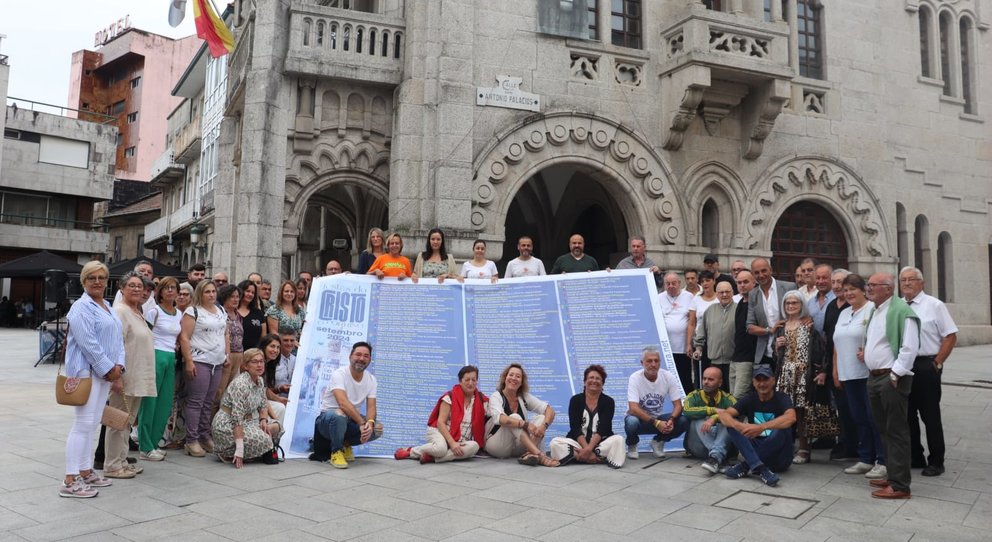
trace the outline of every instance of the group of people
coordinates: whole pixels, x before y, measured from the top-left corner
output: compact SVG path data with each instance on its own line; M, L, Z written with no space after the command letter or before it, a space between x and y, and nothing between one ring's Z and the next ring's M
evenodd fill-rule
M940 373L956 342L957 328L943 302L923 292L925 281L920 269L905 266L897 276L882 271L867 278L808 258L795 270L798 284L774 278L770 260L733 261L732 275L721 274L716 255L705 255L703 272L665 273L660 303L679 378L685 391L694 390L686 401L704 405L714 424L724 423L728 430L725 437L718 426L707 425L705 435L690 430L686 446L692 451L696 437L706 443L716 434L722 442L702 466L714 469L725 457L725 444L738 445L733 420L747 398L758 401L763 393L758 381L773 379L775 394L781 394L793 410L795 440L763 437L762 445L778 450L760 462L774 474L793 464L807 464L817 440L827 443L832 460L855 462L843 472L868 478L874 498L910 499L911 468L922 470L923 477L943 474L945 447L940 412ZM745 475L749 471L771 479L737 446L748 468L739 465L726 469L727 476ZM919 422L924 423L929 456L925 456ZM758 412L782 412L784 403L774 408L763 404ZM712 393L714 379L721 381L721 393ZM699 289L694 294L681 279ZM737 399L735 410L726 407Z
M84 293L69 309L64 370L67 377L91 379L90 392L85 405L75 407L75 419L66 442L66 473L60 496L82 498L98 496L98 488L112 486L112 480L133 478L145 470L137 461L163 461L170 447L197 458L211 453L240 469L247 459L275 459L295 361L297 339L305 314L304 305L310 282L304 280L302 289L288 280L280 287L278 301L271 302L260 294L270 283L255 272L237 285L230 284L227 275L221 271L208 278L203 264L192 265L184 283L172 277L153 277L151 263L142 261L121 278L112 306L105 300L109 271L106 265L97 261L87 263L79 274ZM98 446L94 454L93 439L107 405L127 413L128 428L102 427ZM138 458L129 457L132 427L136 430Z
M501 373L497 388L488 398L478 390L478 368L465 365L453 387L440 396L426 422L425 444L397 449L394 457L427 463L466 459L481 452L494 457L515 457L527 465L557 466L571 462L604 463L616 468L637 457L640 435L649 435L652 455L664 458L664 443L684 435L686 452L703 460L701 468L737 479L754 473L771 486L790 465L808 463L814 446L827 441L831 459L855 461L843 472L867 477L876 498L910 498L910 468L922 468L925 477L944 473L944 443L939 406L941 369L955 345L957 329L942 301L923 293L924 278L918 268L904 267L897 277L883 271L866 278L807 258L796 271L800 284L775 279L769 259L736 260L725 275L715 254L703 257L703 271L666 272L647 255L643 236L630 240L630 253L615 268L650 270L659 288L659 302L675 364L674 374L663 369L658 348L644 348L640 370L630 376L624 438L611 432L616 402L602 391L607 371L597 364L584 368L584 390L569 401L569 432L544 444L546 430L555 418L554 408L529 393L525 368L513 362ZM113 478L131 478L142 470L127 455L127 432L106 430L103 477L93 472L92 438L105 402L128 411L137 425L141 460L159 461L166 456L159 444L184 432L182 448L198 458L212 452L240 467L244 460L270 454L281 433L298 337L303 326L312 273L302 271L296 281L283 281L272 301L272 284L254 272L235 287L222 272L207 280L203 265L192 266L184 284L168 277L154 283L145 261L123 280L113 310L103 302L107 267L91 261L80 275L86 295L70 309L66 372L70 376L94 375L90 400L79 408L66 447L67 467L62 496L93 496ZM323 395L314 433L314 457L344 469L354 458L352 447L381 437L384 426L376 422L375 377L366 371L372 359L372 344L355 343L347 367L338 368ZM401 235L372 228L355 272L399 279L498 279L497 267L486 256L486 241L474 241L472 258L459 266L446 248L443 230L432 229L414 264L404 255ZM554 260L551 274L600 270L599 262L584 252L584 238L577 233L569 238L569 252ZM544 263L533 254L533 239L520 237L517 256L506 265L505 278L545 275ZM333 259L325 267L326 276L348 271ZM177 395L174 386L177 363L183 383ZM920 420L925 425L928 458L921 442ZM183 398L182 410L172 407L177 396Z

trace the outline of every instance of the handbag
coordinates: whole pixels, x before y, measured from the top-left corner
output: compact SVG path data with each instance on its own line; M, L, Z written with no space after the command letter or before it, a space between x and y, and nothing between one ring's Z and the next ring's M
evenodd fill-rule
M62 405L73 406L82 406L86 404L89 398L92 385L92 377L68 377L62 373L62 366L64 362L69 330L67 326L66 334L64 338L62 348L57 357L59 358L59 368L57 373L55 394L57 403Z
M817 395L817 388L823 388L820 386L814 385L809 396L812 399L805 409L805 424L806 434L807 438L835 437L840 435L840 426L838 414L835 408L828 400L824 402L818 402L814 399Z
M104 408L101 419L101 424L115 430L122 431L127 431L130 424L130 416L129 407L126 394L124 400L125 411L107 404Z

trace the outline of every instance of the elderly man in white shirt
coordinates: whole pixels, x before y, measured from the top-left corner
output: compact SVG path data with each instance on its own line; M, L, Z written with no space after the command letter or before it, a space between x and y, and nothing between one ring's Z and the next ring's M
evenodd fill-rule
M869 372L868 393L876 425L881 433L886 447L887 479L870 480L871 487L878 488L871 497L883 499L907 499L911 497L910 442L908 423L908 399L913 379L913 365L919 349L919 318L903 300L894 296L895 278L890 273L877 273L870 278L867 293L876 306L869 319L862 357Z
M689 320L688 312L693 303L694 295L681 287L681 281L677 273L671 272L664 276L664 290L659 296L662 313L680 382L686 394L693 390L691 361L687 353L687 332Z
M958 329L943 302L923 292L925 284L922 272L914 267L904 267L900 273L900 289L904 299L920 319L920 347L913 366L914 377L909 398L909 422L911 445L911 463L914 468L923 468L922 476L938 476L945 472L944 461L945 447L940 408L942 367L956 344ZM929 458L925 458L921 440L920 419L925 424Z

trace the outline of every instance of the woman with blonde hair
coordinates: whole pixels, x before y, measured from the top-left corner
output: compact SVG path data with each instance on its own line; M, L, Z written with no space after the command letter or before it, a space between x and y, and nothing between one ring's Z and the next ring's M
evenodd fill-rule
M403 247L403 241L401 237L398 233L392 233L386 239L386 244L388 252L378 257L369 269L367 274L374 275L380 279L387 277L393 277L401 280L406 277L411 277L413 273L413 269L409 259L401 254Z
M230 365L229 354L230 341L227 331L227 313L217 306L217 287L212 280L204 279L197 284L191 304L184 313L180 338L186 381L187 396L184 414L186 425L185 453L194 457L203 457L214 448L210 433L211 415L214 399L224 368Z
M97 487L106 487L113 484L110 480L95 473L93 469L93 454L94 434L99 428L103 410L111 385L122 377L126 365L122 323L116 313L110 308L103 298L109 275L109 267L98 261L92 261L84 265L79 278L85 292L71 307L67 315L68 324L64 374L70 378L91 378L91 389L85 405L74 407L74 420L66 441L66 462L65 477L59 493L60 497L75 498L92 498L98 495Z
M306 310L298 305L299 298L298 289L295 283L291 281L285 281L280 285L277 300L266 310L268 333L279 333L284 330L293 330L298 336L301 332L306 315Z
M262 376L265 369L265 360L262 350L252 347L243 353L241 372L231 382L221 400L220 408L212 422L212 430L215 440L216 453L223 462L233 462L235 468L241 469L244 460L257 458L272 450L281 432L281 425L271 417L268 402L265 397L265 387Z
M518 457L521 463L533 466L538 464L551 467L558 466L558 462L543 453L542 446L545 433L555 418L555 411L549 404L530 394L526 373L520 363L511 363L501 373L496 391L489 398L488 418L486 426L487 439L485 449L489 455L499 458Z
M357 274L367 274L375 259L385 253L385 241L383 232L380 228L374 227L370 229L367 240L367 248L359 254L358 266L356 270ZM271 333L277 330L270 330Z

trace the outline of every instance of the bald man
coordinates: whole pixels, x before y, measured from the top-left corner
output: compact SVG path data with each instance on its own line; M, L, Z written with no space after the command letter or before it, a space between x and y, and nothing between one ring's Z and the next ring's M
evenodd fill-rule
M573 234L569 240L569 252L556 259L549 274L558 274L578 272L596 271L600 269L598 263L592 256L584 253L584 237L579 234Z
M737 403L734 396L722 390L723 384L723 375L718 367L709 367L702 374L701 388L690 393L685 399L684 416L690 420L690 429L686 435L685 441L686 449L695 457L704 459L701 467L711 475L717 473L727 458L727 449L730 439L725 426L719 422L719 413Z

